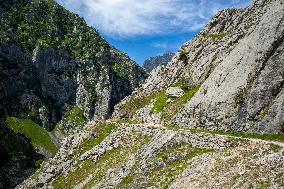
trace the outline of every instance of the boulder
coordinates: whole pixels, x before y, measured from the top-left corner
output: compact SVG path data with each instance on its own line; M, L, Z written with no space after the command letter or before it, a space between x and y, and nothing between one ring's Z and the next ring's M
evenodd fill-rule
M184 94L184 92L181 88L177 87L169 87L166 91L167 96L170 98L176 97L177 98L182 97Z

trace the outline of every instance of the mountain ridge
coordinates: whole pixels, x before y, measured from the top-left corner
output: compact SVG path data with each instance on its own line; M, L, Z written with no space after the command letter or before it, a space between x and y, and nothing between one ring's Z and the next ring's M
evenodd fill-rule
M281 132L283 117L280 108L282 102L283 80L281 64L282 57L281 50L283 44L283 24L281 19L283 6L282 1L256 1L246 9L229 9L219 12L205 27L203 31L190 41L184 44L168 66L161 66L154 70L140 88L135 91L132 96L124 100L116 106L116 110L113 115L113 119L123 119L123 116L139 120L171 123L186 127L198 127L212 130L216 129L266 133L267 132ZM195 95L188 99L186 107L181 107L179 102L163 105L165 109L153 114L151 110L155 103L147 103L138 107L136 114L128 109L128 103L136 97L142 99L150 98L155 99L153 95L164 95L163 91L172 86L180 87L189 92L196 91ZM176 114L165 121L163 117L170 114ZM276 114L278 122L273 118L272 114ZM171 110L168 106L178 106ZM278 79L271 79L272 74ZM272 105L273 99L275 99L275 106ZM272 108L270 113L269 108Z
M148 72L150 72L157 67L161 65L165 65L169 63L175 54L173 52L169 51L167 52L164 53L164 54L153 57L151 57L148 59L144 61L143 66Z
M1 25L0 32L0 76L1 80L0 89L0 132L1 140L0 145L4 163L1 164L0 187L10 187L16 185L33 172L42 161L55 155L55 148L59 148L63 138L83 128L85 123L93 119L105 119L109 117L113 110L115 104L128 95L147 77L147 73L124 53L111 46L93 27L89 27L83 19L67 10L52 0L6 0L0 2L0 21ZM20 150L15 146L21 146ZM24 143L28 144L26 149Z

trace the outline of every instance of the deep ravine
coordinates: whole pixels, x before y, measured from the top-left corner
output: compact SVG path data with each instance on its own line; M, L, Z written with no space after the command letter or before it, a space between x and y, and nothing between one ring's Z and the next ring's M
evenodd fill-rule
M284 80L284 0L255 0L247 7L239 9L229 9L221 11L214 16L199 34L183 45L168 64L158 66L149 75L123 53L108 44L95 29L88 27L82 19L50 0L39 1L11 0L7 3L0 2L2 28L0 35L0 75L3 81L0 86L1 110L4 114L1 123L0 134L5 163L0 163L2 187L23 189L30 188L91 188L95 189L110 188L152 188L188 189L219 188L284 188L284 92L283 88ZM19 145L20 153L10 150ZM32 19L26 19L26 14L33 15ZM32 129L37 135L29 135ZM48 8L49 12L39 11ZM72 23L65 17L72 18ZM45 157L34 156L40 154Z

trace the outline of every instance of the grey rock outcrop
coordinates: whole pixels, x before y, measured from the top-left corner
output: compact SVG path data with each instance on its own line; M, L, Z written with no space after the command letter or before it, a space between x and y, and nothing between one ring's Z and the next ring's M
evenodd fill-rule
M251 5L246 8L240 9L228 9L220 12L205 26L204 30L197 35L190 41L183 45L173 59L168 65L161 66L152 71L147 79L141 87L134 92L132 96L124 100L116 106L116 110L113 115L114 120L122 118L119 114L124 108L128 101L136 97L143 99L148 97L175 84L181 84L189 89L198 88L198 89L192 98L191 94L187 101L181 108L179 103L176 112L174 112L175 116L171 117L167 122L181 127L198 128L203 128L217 130L227 130L251 132L266 133L276 133L283 132L284 115L283 108L283 88L284 80L283 69L284 25L283 21L284 13L284 4L283 0L256 0ZM166 120L159 120L162 122Z
M266 133L275 133L283 131L283 110L279 109L279 105L284 103L282 96L284 79L283 72L284 23L282 18L284 17L284 5L283 1L255 1L253 5L232 15L228 15L225 11L213 19L215 23L226 18L233 21L232 26L236 26L233 36L236 35L240 38L238 41L216 66L209 76L202 84L201 88L196 94L175 117L173 121L182 126L192 125L190 127L205 127L211 129L218 129L244 131ZM252 11L259 13L258 20L252 16L246 16L252 19L245 22L246 24L250 23L255 24L246 31L242 28L233 17L243 18ZM205 29L205 31L209 29L210 24ZM242 39L240 37L244 33Z
M166 93L169 98L176 98L174 97L178 98L183 96L184 94L184 92L181 88L177 87L169 87L168 89L167 87Z

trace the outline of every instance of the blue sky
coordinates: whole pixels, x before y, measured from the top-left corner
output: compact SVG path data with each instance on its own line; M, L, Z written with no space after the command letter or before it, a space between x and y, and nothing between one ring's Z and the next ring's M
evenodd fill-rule
M224 8L239 7L243 7L249 4L252 0L55 0L68 9L78 14L86 20L89 25L93 26L115 47L125 52L140 65L149 57L158 55L170 50L176 52L181 45L192 38L195 34L199 32L212 16Z

